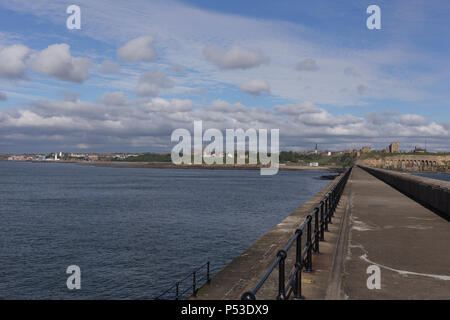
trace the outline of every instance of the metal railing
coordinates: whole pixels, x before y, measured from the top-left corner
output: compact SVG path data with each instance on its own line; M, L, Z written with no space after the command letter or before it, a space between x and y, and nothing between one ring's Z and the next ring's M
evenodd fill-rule
M255 300L258 292L277 266L279 271L278 278L278 290L277 299L282 300L289 299L293 293L293 299L303 299L301 282L302 278L302 272L313 272L313 262L312 255L320 253L320 242L325 240L325 234L328 230L328 226L331 221L349 176L353 168L349 168L340 179L338 183L326 195L317 207L309 214L301 225L295 232L294 236L290 239L284 248L278 251L277 256L275 260L253 290L245 292L241 297L242 300ZM286 260L289 249L296 243L296 250L295 262L292 273L288 277L287 284L285 276ZM304 246L302 238L305 234L306 240Z
M153 299L158 300L177 300L182 299L187 296L187 293L195 297L197 294L199 287L205 283L209 284L211 279L210 274L210 263L209 261L194 270L181 280L176 282L159 295ZM199 272L204 268L203 272Z

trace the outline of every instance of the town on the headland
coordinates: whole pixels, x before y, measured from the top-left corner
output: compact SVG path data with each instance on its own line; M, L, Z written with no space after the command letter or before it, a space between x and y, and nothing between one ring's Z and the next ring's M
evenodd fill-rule
M365 165L374 167L394 169L404 171L423 171L446 172L450 171L450 152L431 152L422 147L416 146L411 150L401 150L399 142L392 142L384 149L379 150L373 149L369 146L364 146L358 149L347 149L338 151L319 148L316 143L314 150L294 151L281 151L279 155L280 169L339 169L350 166L356 160ZM171 167L171 157L170 153L82 153L59 152L53 153L11 154L0 153L0 161L64 162L117 165L130 163L131 166L144 165L151 167ZM237 153L203 154L204 158L210 157L223 158L234 158L234 164L238 163L238 156L245 162L249 157L248 151L241 155ZM194 167L226 167L231 165L209 165L205 163ZM240 167L255 166L247 164L241 164ZM180 167L186 168L190 166L184 165Z

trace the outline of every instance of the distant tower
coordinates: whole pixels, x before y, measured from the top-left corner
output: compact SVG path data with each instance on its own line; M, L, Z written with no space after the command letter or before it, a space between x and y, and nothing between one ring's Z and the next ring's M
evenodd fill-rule
M316 143L314 153L317 154L318 152L318 147Z
M58 160L58 159L57 155L59 154L55 153L54 160Z
M392 142L389 147L389 152L392 153L400 153L399 142Z

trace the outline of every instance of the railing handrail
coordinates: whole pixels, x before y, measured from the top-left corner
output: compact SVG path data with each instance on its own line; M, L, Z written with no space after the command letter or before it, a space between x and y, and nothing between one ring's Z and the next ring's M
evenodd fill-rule
M353 167L350 167L339 179L339 180L305 219L296 230L294 235L290 238L285 247L277 252L277 256L274 261L260 280L253 289L242 294L241 300L255 300L257 293L278 265L279 270L278 291L277 299L283 300L290 297L290 293L294 292L294 298L299 299L305 298L301 294L301 272L312 272L312 252L318 254L320 249L320 241L324 241L324 232L328 230L328 224L332 222L332 217L339 201L346 183ZM297 243L295 268L293 272L289 275L287 284L285 286L285 261L288 251L295 242ZM306 246L302 247L301 238L306 227L307 231ZM314 221L314 232L311 231L313 219Z
M211 279L210 271L210 261L208 261L202 265L198 267L188 274L182 279L178 281L173 284L160 294L153 299L155 300L159 300L163 297L167 295L170 291L175 290L175 300L178 300L183 297L184 294L191 290L192 290L192 296L196 296L198 289L199 282L206 278L206 282L204 283L209 283ZM192 277L192 286L187 287L184 291L179 292L179 285L191 277ZM198 272L205 267L206 265L206 275L205 275L199 279L197 277Z

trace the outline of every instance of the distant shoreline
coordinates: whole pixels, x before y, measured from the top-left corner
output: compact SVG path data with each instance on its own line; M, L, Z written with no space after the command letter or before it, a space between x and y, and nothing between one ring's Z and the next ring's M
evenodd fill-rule
M260 165L240 164L231 165L223 164L224 165L216 164L210 164L212 165L204 164L200 165L196 164L188 165L177 165L167 162L137 162L115 161L94 161L90 162L84 161L69 161L60 160L56 161L10 161L13 162L22 162L45 163L69 163L103 167L126 168L147 168L170 169L194 169L217 170L258 170L264 167ZM304 170L312 171L317 170L336 172L340 172L341 168L337 167L325 166L316 167L280 164L279 169L281 171ZM9 162L6 159L5 162Z
M264 167L260 165L252 165L248 164L244 165L240 164L230 165L222 164L224 165L214 164L210 165L204 164L200 165L196 164L188 165L176 165L172 163L160 162L91 162L89 163L84 163L88 165L108 167L124 168L148 168L171 169L195 169L218 170L258 170ZM320 167L298 166L286 165L280 164L279 170L283 171L294 170L317 170L334 171L339 171L339 168L330 167L328 166Z

